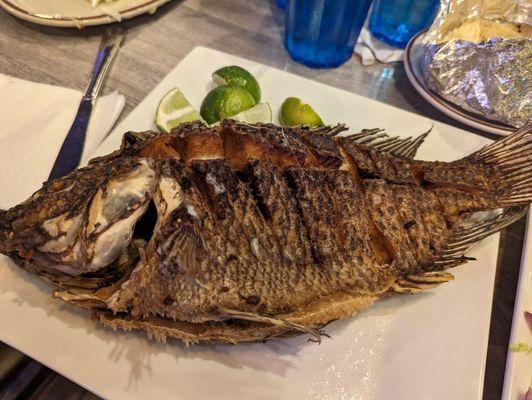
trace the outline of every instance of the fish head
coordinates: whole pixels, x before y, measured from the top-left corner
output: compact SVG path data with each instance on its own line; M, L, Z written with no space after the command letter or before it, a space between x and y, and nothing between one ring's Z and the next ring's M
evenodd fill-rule
M156 179L156 175L151 159L132 157L125 157L92 164L72 173L63 178L49 182L22 204L0 214L0 252L6 254L32 272L53 276L69 275L74 276L100 271L115 262L126 250L132 241L134 229L138 221L146 212L151 201Z

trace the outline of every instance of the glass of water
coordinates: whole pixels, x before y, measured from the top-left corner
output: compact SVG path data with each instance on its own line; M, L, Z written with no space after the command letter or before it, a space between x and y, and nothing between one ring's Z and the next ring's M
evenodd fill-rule
M436 14L439 4L439 0L375 0L372 8L369 25L371 33L380 40L392 46L400 48L405 48L408 42L414 35L430 25Z
M339 66L348 60L351 56L359 34L367 15L372 0L286 0L285 11L285 47L292 58L296 61L314 68L330 68Z

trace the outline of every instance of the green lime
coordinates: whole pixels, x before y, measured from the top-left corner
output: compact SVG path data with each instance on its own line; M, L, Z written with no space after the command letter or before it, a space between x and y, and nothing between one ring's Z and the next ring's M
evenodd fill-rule
M228 118L237 114L254 106L255 102L251 94L241 87L233 86L219 86L209 92L203 101L201 106L200 113L203 118L208 124L212 124L222 119Z
M323 121L310 105L302 103L300 99L293 97L288 97L283 103L281 107L279 118L281 125L288 126L305 125L320 126L324 125Z
M231 86L236 86L241 87L248 91L253 96L255 103L259 103L261 98L261 89L256 79L246 70L237 66L227 66L215 71L212 76L213 80L217 85L222 86L226 85Z
M175 127L182 123L197 120L203 120L199 114L186 99L181 91L177 87L166 94L161 100L158 105L155 117L155 123L158 129L163 132L169 132Z
M239 121L251 124L258 123L272 123L272 114L271 109L268 103L260 103L255 106L249 109L239 113L233 116L232 118Z

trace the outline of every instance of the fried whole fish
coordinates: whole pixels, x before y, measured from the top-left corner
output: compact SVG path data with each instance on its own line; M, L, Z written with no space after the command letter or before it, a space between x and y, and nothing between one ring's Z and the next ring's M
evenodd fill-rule
M283 128L272 125L249 125L227 120L215 129L196 123L185 124L167 134L151 132L125 133L121 148L60 179L48 182L24 203L0 213L0 250L28 272L38 274L59 287L54 296L92 311L94 318L114 328L143 330L156 339L176 338L190 344L202 341L241 342L258 341L305 332L320 341L323 326L334 320L351 316L381 298L396 293L414 293L453 279L447 269L468 261L465 251L473 244L521 217L532 199L532 134L530 125L458 161L448 163L417 161L412 158L426 135L413 139L389 138L377 129L349 135L343 125L312 129L307 127ZM470 221L473 212L503 208L502 213Z

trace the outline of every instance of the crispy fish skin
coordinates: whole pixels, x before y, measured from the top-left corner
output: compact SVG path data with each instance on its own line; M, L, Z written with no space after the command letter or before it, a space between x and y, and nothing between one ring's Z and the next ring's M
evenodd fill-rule
M452 163L431 163L393 155L413 145L407 141L391 142L388 152L352 139L359 136L338 135L344 127L314 129L240 124L228 119L215 129L196 123L185 124L168 134L126 132L120 150L90 162L89 167L47 184L30 199L9 211L0 211L0 250L29 271L40 274L61 288L55 296L93 311L95 319L112 327L126 330L141 329L157 339L176 338L185 342L218 341L232 343L264 340L297 333L307 333L319 340L323 334L321 327L335 319L349 317L391 293L415 293L453 278L442 270L466 261L457 251L463 243L483 237L483 224L465 230L460 226L472 212L531 202L531 171L518 162L531 154L530 130L519 132L502 144L510 153L501 152L499 144Z

